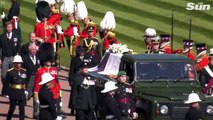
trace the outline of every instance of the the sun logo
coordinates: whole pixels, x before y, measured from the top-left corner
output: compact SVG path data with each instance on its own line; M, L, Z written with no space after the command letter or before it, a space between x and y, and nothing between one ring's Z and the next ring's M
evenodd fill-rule
M189 10L203 10L201 11L206 10L210 10L211 6L210 4L205 4L202 2L198 2L197 4L192 2L188 2L190 3L187 3L186 9Z

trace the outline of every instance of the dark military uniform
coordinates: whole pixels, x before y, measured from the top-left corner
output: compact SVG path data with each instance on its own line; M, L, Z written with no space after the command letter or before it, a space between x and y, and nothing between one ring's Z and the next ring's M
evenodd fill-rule
M90 56L91 54L91 61L92 59L91 63L93 64L92 67L93 67L99 64L99 63L101 59L101 55L99 42L97 38L93 38L91 37L87 39L84 39L83 43L83 47L84 45L87 49L86 54L87 52Z
M207 72L206 68L202 68L204 69L201 69L200 76L199 77L200 83L202 87L206 87L205 86L206 83L207 85L212 78L212 76ZM209 66L209 68L213 73L213 66Z
M132 114L134 111L134 106L132 96L132 86L127 83L123 83L117 82L119 83L115 86L118 86L118 89L116 90L115 97L118 103L118 108L121 110L123 118L126 119L129 117L127 116L132 116Z
M38 96L39 94L40 107L39 120L55 120L57 117L57 113L55 104L56 104L54 99L53 94L51 90L47 85L43 85L41 89L40 90Z
M111 120L115 119L118 120L122 120L122 118L121 111L119 110L117 102L115 98L113 97L115 96L107 95L105 99L104 105L106 117L106 120Z
M27 78L26 74L26 70L22 68L19 70L18 70L14 68L10 68L7 73L5 82L6 88L6 92L9 96L10 102L10 106L7 117L7 120L11 120L12 117L15 110L16 105L18 104L19 106L19 118L20 120L24 120L25 114L25 108L24 108L26 100L25 90L25 86L27 82L26 79Z
M197 108L190 107L188 111L185 116L185 120L202 120L202 116L201 112L196 109Z
M94 109L96 104L96 95L95 88L93 86L89 85L84 85L83 83L84 79L89 79L89 77L87 76L82 75L82 73L78 73L76 76L76 79L73 84L72 93L73 94L72 99L72 105L76 110L76 120L92 120L93 116Z

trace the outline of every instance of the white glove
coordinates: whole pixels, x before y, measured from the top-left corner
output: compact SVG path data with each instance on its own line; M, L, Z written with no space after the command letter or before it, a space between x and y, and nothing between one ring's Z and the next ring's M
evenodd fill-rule
M25 93L26 97L28 96L28 91L23 92Z
M84 85L88 85L89 83L89 81L85 78L83 82Z
M73 27L74 35L76 36L80 35L78 33L78 31L77 27Z
M3 20L6 16L4 12L3 11L1 17Z
M62 34L63 34L62 27L58 25L57 28L57 33Z
M137 119L138 117L138 113L134 112L133 113L132 119L133 117L133 119Z
M61 102L60 101L59 105L62 109L63 103L64 102Z
M95 81L93 80L89 80L88 83L88 85L95 85Z
M39 100L36 100L36 103L39 104L40 103Z
M62 117L61 116L57 116L56 120L62 120Z
M24 95L28 95L28 91L23 92L26 94Z

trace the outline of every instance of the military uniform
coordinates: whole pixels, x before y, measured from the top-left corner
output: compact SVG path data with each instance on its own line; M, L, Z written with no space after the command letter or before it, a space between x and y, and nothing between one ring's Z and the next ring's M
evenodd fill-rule
M196 109L197 108L190 107L185 116L185 120L202 120L202 116L201 112Z
M70 25L67 29L63 31L63 33L67 40L68 47L70 47L71 43L71 40L74 39L75 32L77 32L79 35L80 27L77 23L72 22L74 23L70 23ZM76 35L76 39L74 41L76 47L80 45L78 37Z
M90 20L90 21L87 26L86 24L85 27L81 33L80 34L80 38L85 39L87 39L89 36L88 32L87 31L87 30L91 23L92 24L96 24ZM94 26L93 37L96 37L97 30L96 26Z
M116 90L115 97L118 103L118 107L121 111L122 112L122 116L126 119L129 117L127 116L132 116L132 114L134 111L134 106L132 96L133 91L132 90L132 86L127 83L122 83L118 82L116 86L119 88Z
M98 65L99 61L100 63L101 58L100 47L98 39L96 38L90 37L92 38L84 39L83 43L83 47L84 45L87 49L86 54L87 52L90 56L91 55L93 61L92 61L94 64L95 65L91 67L93 67L97 65Z
M190 50L190 51L184 53L185 56L189 58L193 61L196 62L196 57L193 51Z
M49 17L50 19L51 13L49 3L48 3L44 1L41 1L36 4L36 14L38 18L41 22L36 24L34 27L34 31L36 35L36 37L39 37L41 42L47 42L51 44L53 47L56 42L53 23L55 22L55 17L54 20L50 20L48 21ZM45 17L48 20L44 20Z
M187 56L189 58L193 61L196 62L196 57L194 53L191 49L192 49L194 44L193 40L184 39L182 43L183 45L183 49L184 49L183 51L183 55Z
M79 72L76 76L76 79L73 84L72 93L73 94L72 99L72 105L76 110L76 120L92 120L94 114L93 114L96 103L96 94L95 89L93 85L84 84L83 82L86 78L86 80L90 80L90 77L86 76Z
M111 120L115 119L118 120L122 120L121 117L122 119L121 115L122 117L120 109L119 110L118 105L116 99L115 100L114 96L107 95L104 101L105 104L104 105L105 112L106 116L106 120Z
M56 104L54 98L53 99L53 94L51 88L50 89L47 85L43 85L40 90L39 93L40 108L39 119L40 120L55 120L57 118L57 114L55 104Z
M206 68L206 67L201 70L199 78L201 86L204 87L206 86L204 85L209 83L209 82L212 78L212 77L207 71L207 69L208 69L213 72L213 66L211 65L209 65L208 68Z
M43 68L39 68L37 71L35 80L34 91L35 95L38 95L38 93L41 87L38 83L41 82L41 75L45 73L50 73L55 79L50 82L52 82L52 86L51 89L53 93L54 99L58 99L58 96L59 98L61 88L59 83L58 76L58 72L56 68L54 67L41 67Z
M7 116L7 120L11 120L12 117L15 110L16 105L18 104L19 106L19 114L20 114L19 118L20 120L24 120L25 114L25 108L24 108L26 100L25 89L25 87L27 83L26 78L27 78L26 71L26 70L22 68L19 70L15 69L17 68L12 68L7 71L7 72L5 84L6 86L6 92L9 96L10 102L10 107Z
M110 45L115 44L119 44L119 41L116 39L115 34L116 33L109 32L108 31L107 36L103 41L103 52L104 54L106 50L109 49Z
M161 38L160 43L160 47L162 51L164 51L165 54L172 54L172 51L170 46L169 45L170 39L170 35L160 35L160 40Z
M54 45L56 41L55 37L54 36L54 29L53 29L51 24L49 22L43 23L45 22L39 22L41 23L37 23L34 28L34 33L35 31L36 37L38 37L42 39L41 43L42 42L47 42L54 46Z
M207 53L206 55L206 50L207 48L205 43L199 43L201 44L196 44L197 57L198 57L196 65L197 71L199 74L201 70L202 69L207 66L208 66L209 61L208 58Z
M37 71L35 79L34 88L34 93L35 101L39 99L38 96L38 92L40 91L41 85L37 84L40 82L41 82L41 78L42 74L46 73L50 73L54 79L50 82L52 83L52 87L50 88L53 94L54 100L58 102L56 102L57 110L61 109L60 108L59 103L61 102L57 100L61 99L62 95L61 94L61 88L58 78L58 72L56 68L54 67L41 67L43 68L39 68ZM59 110L58 113L59 115ZM37 109L36 107L35 109ZM36 113L36 110L35 111Z

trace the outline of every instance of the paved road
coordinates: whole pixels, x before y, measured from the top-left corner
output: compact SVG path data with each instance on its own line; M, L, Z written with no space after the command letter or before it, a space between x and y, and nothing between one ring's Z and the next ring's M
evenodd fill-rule
M68 74L68 70L67 68L63 68L63 70L60 70L59 73L59 79L61 84L63 96L63 108L62 108L65 112L66 118L67 116L66 120L74 120L74 117L69 115L70 111L71 110L67 107L68 105L68 104L70 93L70 89L69 85L67 81ZM7 98L0 96L0 120L5 120L7 115L7 112L9 108L9 100ZM33 120L32 117L32 99L28 101L26 106L25 109L25 113L26 111L25 116L25 120ZM14 114L13 120L18 120L18 117L19 111L17 106ZM2 85L0 81L0 90L2 89Z

